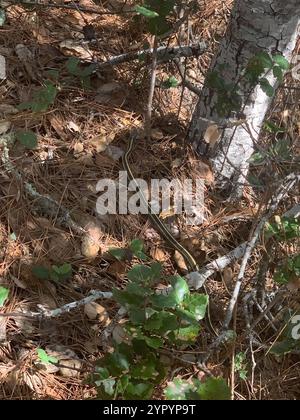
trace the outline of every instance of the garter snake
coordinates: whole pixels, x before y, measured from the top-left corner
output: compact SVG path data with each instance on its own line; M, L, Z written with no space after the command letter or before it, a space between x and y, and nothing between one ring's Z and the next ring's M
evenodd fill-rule
M179 243L156 214L152 212L152 208L150 203L145 197L138 184L131 169L129 162L129 158L132 152L136 135L131 135L128 146L126 151L122 157L123 166L127 173L129 180L134 183L139 193L140 199L147 208L148 210L148 215L153 225L164 239L170 245L182 255L188 266L191 271L195 272L199 272L199 267L195 259L191 253L183 246ZM210 308L208 303L207 315L209 327L216 336L218 336L212 324L210 314ZM207 296L208 294L205 285L202 286Z

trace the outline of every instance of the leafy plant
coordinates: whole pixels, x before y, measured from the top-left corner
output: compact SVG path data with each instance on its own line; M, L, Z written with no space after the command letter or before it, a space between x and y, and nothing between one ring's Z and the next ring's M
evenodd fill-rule
M165 390L165 395L168 400L187 400L191 399L196 400L230 400L231 395L230 390L223 378L208 378L205 382L201 383L199 380L195 379L188 381L176 378L173 382L169 383Z
M228 71L228 64L221 65L215 70L210 72L207 77L207 86L216 93L217 97L216 104L216 109L219 115L223 117L230 115L233 111L241 111L242 97L241 91L243 95L247 94L247 89L249 94L259 84L261 88L270 98L274 95L274 90L267 78L267 76L271 71L279 83L283 80L284 73L289 67L289 63L283 56L277 55L271 55L264 51L263 50L250 59L237 83L227 82L223 72Z
M49 269L43 266L38 265L32 268L32 271L34 275L38 278L42 280L51 280L57 282L63 281L69 279L72 275L72 267L70 264L66 263L60 266L53 265L50 269Z
M99 362L96 370L91 379L96 386L100 398L146 399L151 397L155 386L159 384L165 377L167 372L166 366L161 362L160 352L163 347L171 348L177 345L185 345L195 343L200 331L199 323L205 316L209 298L201 293L190 293L186 280L178 275L164 279L162 275L162 267L160 263L154 262L148 265L137 264L132 267L127 274L128 282L124 290L114 289L113 294L115 300L127 310L128 320L123 326L124 330L129 341L116 344L113 352L104 356ZM134 240L130 245L130 250L138 257L144 257L142 241ZM166 282L166 287L160 294L156 289L157 282ZM124 254L118 254L114 249L113 254L118 258L123 258Z
M52 356L49 356L46 352L46 351L40 348L38 348L37 351L38 356L41 362L45 363L54 364L58 363L58 359Z
M40 112L47 111L54 102L57 94L57 89L53 83L49 81L45 81L43 87L36 92L35 92L31 101L21 103L18 107L19 110L30 110L33 112Z
M0 307L2 307L3 306L5 302L8 297L9 293L9 290L6 288L2 286L0 286Z
M37 145L37 138L36 134L32 131L18 131L16 134L16 138L25 148L30 149L34 149Z
M286 241L298 238L300 237L300 228L299 221L295 218L289 218L277 216L275 218L275 222L271 223L266 223L265 229L266 231L266 237L267 239L273 236L279 241Z
M147 28L150 33L154 35L161 36L168 32L171 28L168 18L177 2L177 0L146 0L145 4L135 6L134 10L146 19L147 24Z
M94 72L96 68L96 64L90 64L89 66L85 67L82 66L79 59L75 57L71 57L67 60L66 67L69 73L73 76L78 77L84 89L89 89L91 86L91 82L90 77Z
M148 259L146 255L143 251L143 249L144 245L142 241L138 239L134 239L128 248L113 248L109 249L109 253L113 256L118 260L120 261L124 260L129 259L129 260L134 256L139 259L144 261Z
M300 255L298 255L291 257L287 258L281 266L277 267L277 268L274 275L274 279L277 283L282 284L286 284L295 279L300 277Z
M178 81L174 76L170 76L167 80L163 81L162 86L163 90L164 89L176 88L177 87L179 82Z
M239 376L242 380L246 380L247 378L248 373L247 369L246 354L242 352L240 352L235 356L234 365L235 372L239 372Z

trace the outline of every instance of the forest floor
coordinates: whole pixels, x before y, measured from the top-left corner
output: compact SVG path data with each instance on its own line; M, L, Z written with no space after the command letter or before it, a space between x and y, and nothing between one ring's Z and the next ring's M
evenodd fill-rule
M111 299L100 300L91 312L82 307L56 318L39 321L20 316L21 311L37 311L38 305L51 310L85 297L93 290L111 291L113 287L124 287L129 264L113 260L108 252L109 248L124 247L136 237L144 241L146 253L162 263L167 274L184 270L183 263L166 245L145 217L129 216L96 216L97 182L104 178L116 179L122 167L119 156L127 148L128 134L132 127L142 127L149 83L149 69L142 61L133 61L83 77L72 72L68 58L75 57L86 61L85 68L91 59L101 61L122 53L142 50L151 40L144 27L128 13L102 15L75 10L15 5L8 9L6 22L0 29L0 53L6 60L7 79L0 83L0 134L33 130L37 135L38 145L32 150L24 146L24 141L16 142L9 152L9 160L22 175L22 181L8 172L4 164L0 168L0 285L9 289L9 298L0 311L8 316L0 318L0 399L84 399L94 397L95 391L85 380L94 362L103 356L101 333L117 313L118 307ZM214 181L212 172L205 162L198 161L185 144L185 136L196 97L180 85L171 89L157 88L155 93L150 148L145 155L142 142L133 150L132 169L137 176L149 178L169 178L200 177L205 180L205 222L197 227L189 227L182 223L180 240L195 256L201 266L229 252L247 240L264 194L247 189L239 207L224 203L213 189ZM207 365L211 372L227 380L236 399L299 399L300 356L290 355L278 358L268 352L277 335L264 320L260 325L259 335L266 348L257 348L250 357L247 340L237 338L234 348L226 348L214 355ZM200 1L200 11L190 18L191 38L207 41L207 51L198 59L187 59L186 73L200 88L215 50L228 22L232 0ZM210 278L207 284L211 302L212 322L218 331L240 266L236 261L230 267ZM297 90L281 89L272 109L272 121L287 128L292 139L300 138L299 86ZM24 181L35 187L40 195L49 196L70 212L76 223L89 233L84 239L71 228L60 226L58 214L42 214L37 210L38 200L32 200L24 186ZM58 88L55 103L40 113L15 108L22 103L29 103L47 79ZM72 265L72 276L59 282L43 280L36 270L66 264ZM108 12L120 10L123 2L117 0L105 1L80 0L77 4ZM245 277L245 286L254 278L264 251L263 242L254 252ZM58 357L65 368L40 366L37 351L39 347ZM163 82L173 75L180 79L174 63L159 65L157 79ZM242 368L247 371L247 379L242 379L234 369L233 354L246 353L246 361ZM193 366L179 364L177 374L184 377L203 375ZM235 328L238 338L245 328L242 309L236 313ZM268 183L278 168L272 174L260 165L254 174ZM212 337L205 330L198 344L204 351ZM291 195L280 209L282 213L296 202ZM267 148L273 137L266 132L261 143ZM169 45L178 45L178 38L172 37ZM269 289L274 287L270 273ZM182 36L182 42L192 42ZM162 398L159 389L155 396Z

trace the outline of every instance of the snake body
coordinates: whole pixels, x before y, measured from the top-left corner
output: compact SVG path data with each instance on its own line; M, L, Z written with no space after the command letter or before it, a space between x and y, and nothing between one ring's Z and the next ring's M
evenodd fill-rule
M131 136L129 141L127 150L122 157L122 162L125 169L128 175L129 180L133 182L139 192L140 199L147 208L148 210L148 215L153 225L164 239L169 244L182 255L191 271L195 272L199 272L199 267L195 259L191 253L183 246L178 242L160 219L156 214L152 213L152 209L150 204L139 187L139 185L135 178L130 166L129 161L130 156L132 152L134 146L135 136ZM210 328L215 335L217 334L211 322L209 304L208 306L207 315ZM206 294L207 294L206 286L202 286Z

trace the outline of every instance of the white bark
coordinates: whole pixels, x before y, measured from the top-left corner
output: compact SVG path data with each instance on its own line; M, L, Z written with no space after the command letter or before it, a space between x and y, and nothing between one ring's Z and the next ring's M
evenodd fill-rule
M189 135L190 140L197 151L209 158L215 173L217 181L223 188L232 185L236 187L244 183L248 168L248 160L254 151L254 144L258 139L264 118L272 100L262 90L258 85L249 97L246 85L240 91L242 102L240 109L243 115L235 114L228 116L229 125L224 129L224 117L220 117L216 109L217 96L216 92L206 86L203 90L192 119ZM232 83L236 84L250 59L254 57L258 52L265 51L271 54L282 54L290 63L300 27L300 0L294 0L236 0L232 13L232 18L224 38L214 59L210 70L218 71L220 64L228 66L222 71L222 76L226 83ZM213 147L204 139L207 128L214 124L219 127L220 138ZM270 73L267 77L271 85L276 89L276 80ZM245 119L248 124L235 124L235 120Z

